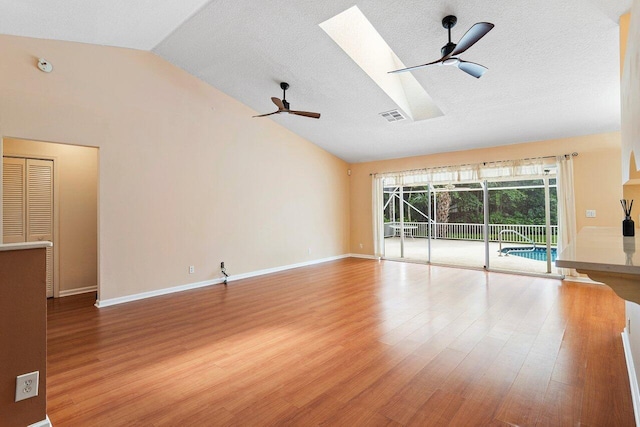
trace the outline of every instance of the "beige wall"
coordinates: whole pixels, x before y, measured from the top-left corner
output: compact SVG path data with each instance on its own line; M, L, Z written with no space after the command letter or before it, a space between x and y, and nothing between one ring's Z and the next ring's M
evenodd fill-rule
M151 53L92 45L6 36L1 36L0 89L0 134L4 136L99 147L99 298L103 300L221 277L218 268L222 260L232 275L349 253L349 186L347 164L268 119L252 119L252 110ZM50 74L41 73L35 65L39 56L53 63L54 71ZM188 274L188 265L195 265L195 274ZM302 119L291 116L283 120Z
M635 156L632 151L628 159L628 165L623 163L622 168L628 167L629 178L623 186L623 196L625 199L636 200L640 201L640 171L638 171L635 161ZM640 226L640 215L638 209L631 212L637 227Z
M636 162L636 154L633 150L638 150L640 146L640 124L638 119L640 112L640 88L637 81L640 77L638 68L640 64L638 52L640 43L637 39L628 43L631 20L631 12L620 17L620 56L621 66L622 94L630 94L622 96L623 132L622 143L623 149L622 154L623 180L624 184L623 190L625 199L640 200L640 174ZM625 70L625 62L627 50L627 44L629 44L629 68ZM634 28L636 38L640 36L638 28ZM634 214L636 222L640 223L640 217ZM638 21L634 21L636 27L640 27ZM631 66L635 60L635 67Z
M628 167L632 154L635 158L635 164L640 166L640 108L640 0L633 0L631 15L625 15L620 19L621 41L620 52L624 61L622 65L621 98L621 108L622 118L621 123L622 145L622 158L623 169L622 182L627 183L630 178ZM634 183L639 184L637 177Z
M619 21L620 43L620 73L622 78L624 70L624 65L626 54L627 45L629 28L631 16L630 11L620 17Z
M3 154L51 158L55 159L56 175L58 181L56 198L59 214L56 241L56 253L59 265L58 289L64 293L80 288L95 287L97 283L97 193L98 150L95 148L4 138L3 143Z
M373 255L373 247L371 205L371 173L408 170L429 167L475 163L486 161L509 160L579 152L578 156L574 158L574 175L577 230L585 226L610 226L619 224L621 210L619 202L623 192L619 185L620 169L620 134L616 132L604 134L520 144L490 148L365 163L351 165L352 172L351 181L351 252ZM586 218L585 213L586 209L596 209L596 218ZM358 247L362 242L363 248Z

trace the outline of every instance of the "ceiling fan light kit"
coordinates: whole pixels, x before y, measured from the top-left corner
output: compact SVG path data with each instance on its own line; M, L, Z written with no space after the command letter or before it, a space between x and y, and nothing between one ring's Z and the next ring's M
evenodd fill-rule
M289 88L289 84L285 82L281 82L280 87L283 91L283 98L281 99L274 97L271 98L272 102L278 107L277 111L260 115L252 116L255 117L264 117L276 114L283 113L287 113L307 117L318 119L321 117L320 113L309 112L305 111L291 110L289 102L286 99L286 90Z
M458 56L464 52L476 43L492 29L494 28L494 24L486 22L480 22L473 25L463 36L457 44L451 42L451 29L457 24L457 16L449 15L442 19L442 25L448 32L448 43L440 49L442 57L438 60L420 65L392 71L388 73L398 73L410 71L433 65L446 65L455 66L473 77L480 78L488 69L482 65L462 60Z

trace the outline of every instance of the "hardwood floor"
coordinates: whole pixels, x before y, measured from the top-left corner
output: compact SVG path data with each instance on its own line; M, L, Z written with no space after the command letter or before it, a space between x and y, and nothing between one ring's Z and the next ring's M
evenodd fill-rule
M632 402L620 334L624 326L624 303L608 287L567 283L554 280L396 262L347 259L216 286L99 309L93 307L93 294L48 301L48 414L55 427L78 426L351 425L553 426L572 425L601 426L634 426Z

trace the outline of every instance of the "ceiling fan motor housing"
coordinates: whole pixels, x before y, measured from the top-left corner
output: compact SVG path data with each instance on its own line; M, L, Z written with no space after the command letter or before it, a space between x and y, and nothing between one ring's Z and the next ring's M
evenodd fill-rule
M441 48L441 52L443 58L444 57L451 53L455 48L457 45L454 43L450 42Z

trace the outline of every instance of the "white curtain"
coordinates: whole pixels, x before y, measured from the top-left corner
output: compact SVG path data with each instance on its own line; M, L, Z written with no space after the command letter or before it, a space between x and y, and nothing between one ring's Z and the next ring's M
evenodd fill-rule
M559 253L566 248L570 243L574 241L577 233L576 226L576 215L574 195L573 170L573 163L572 156L557 156L557 183L558 213L558 233L559 233L557 245ZM573 269L559 268L559 273L568 276L578 276L577 272Z
M378 177L372 174L372 198L373 220L373 224L374 256L380 258L384 256L384 243L383 196L384 178Z
M410 171L376 174L375 177L385 178L385 185L390 186L439 184L456 183L487 180L543 175L549 163L548 159L527 159L523 160L490 162L483 163L420 169Z

